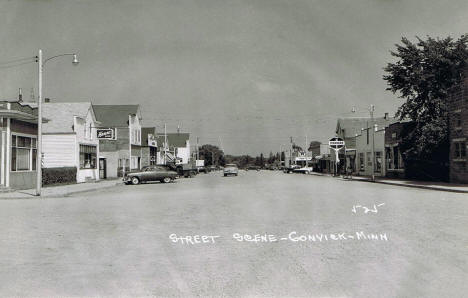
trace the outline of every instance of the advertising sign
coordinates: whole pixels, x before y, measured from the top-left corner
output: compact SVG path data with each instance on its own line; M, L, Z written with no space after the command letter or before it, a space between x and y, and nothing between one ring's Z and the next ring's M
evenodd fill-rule
M112 129L97 129L97 138L100 139L114 139L114 130Z
M344 143L343 139L336 137L329 139L329 147L333 149L338 150L344 147L345 145L345 141Z

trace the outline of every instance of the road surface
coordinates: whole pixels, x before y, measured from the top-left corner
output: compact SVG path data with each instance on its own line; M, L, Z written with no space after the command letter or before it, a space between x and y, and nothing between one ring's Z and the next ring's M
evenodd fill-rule
M123 186L61 198L10 200L0 200L0 296L147 296L188 297L193 296L264 297L460 297L468 294L468 195L344 180L338 178L267 171L241 171L238 177L223 177L219 171L167 184L156 183L133 186Z

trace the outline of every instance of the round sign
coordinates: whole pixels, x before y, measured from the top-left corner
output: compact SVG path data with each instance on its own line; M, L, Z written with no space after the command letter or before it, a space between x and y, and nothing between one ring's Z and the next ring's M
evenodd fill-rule
M338 137L334 137L329 140L329 147L333 149L338 150L344 147L345 145L345 144L344 140Z

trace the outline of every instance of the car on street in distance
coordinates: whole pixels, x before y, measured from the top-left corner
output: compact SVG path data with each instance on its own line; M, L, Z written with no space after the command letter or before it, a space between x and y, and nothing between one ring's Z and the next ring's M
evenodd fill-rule
M210 167L209 165L209 169L210 173L211 171L215 171L219 169L215 166L213 165L211 165Z
M312 172L313 172L313 168L308 166L304 166L306 167L302 167L294 169L293 170L294 173L298 173L309 174Z
M223 173L225 177L231 175L237 176L238 174L238 168L236 164L226 164L224 168Z
M123 180L125 184L131 184L135 185L139 184L143 182L158 181L166 183L172 182L174 179L178 178L178 173L170 168L165 166L154 165L152 166L146 166L141 169L142 170L132 171L126 174Z
M253 170L260 171L261 168L262 167L253 165L248 167L249 170Z
M284 173L290 173L295 172L293 171L300 168L302 168L298 165L293 164L293 165L288 166L290 167L285 167L284 169Z

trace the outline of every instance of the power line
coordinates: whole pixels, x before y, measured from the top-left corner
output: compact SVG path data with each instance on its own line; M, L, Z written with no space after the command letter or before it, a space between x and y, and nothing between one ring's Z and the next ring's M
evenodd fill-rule
M0 66L4 64L10 64L23 61L28 60L34 59L33 61L35 62L37 58L35 57L28 57L26 58L22 58L10 60L11 61L0 62Z
M35 63L35 61L27 61L29 62L25 62L17 64L5 66L0 66L0 69L4 69L16 67L27 64L31 63Z

